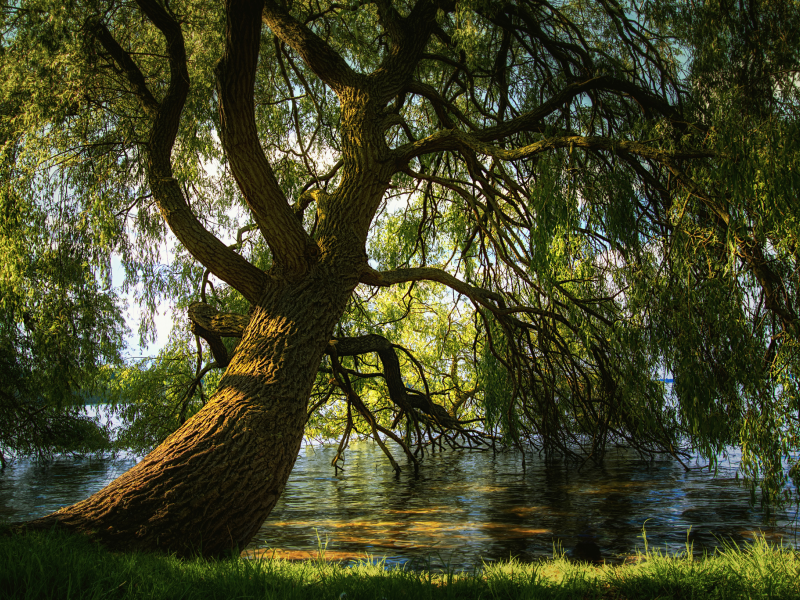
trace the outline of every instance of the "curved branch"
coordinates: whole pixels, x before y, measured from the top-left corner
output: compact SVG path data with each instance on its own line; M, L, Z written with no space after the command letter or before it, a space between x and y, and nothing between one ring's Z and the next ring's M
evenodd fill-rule
M297 274L306 272L308 259L313 260L318 253L317 247L295 217L282 191L260 144L255 118L254 91L261 33L262 0L227 0L226 5L227 20L225 51L216 69L220 101L219 106L222 144L230 160L231 170L260 230L271 250L277 266Z
M435 422L444 427L452 429L460 429L460 422L448 413L446 409L432 401L428 395L412 390L407 389L402 379L399 360L395 349L388 339L376 334L332 340L326 352L330 355L343 356L352 356L374 352L378 354L383 366L384 377L392 402L407 413L411 408L416 409L433 418Z
M372 286L386 287L402 283L417 281L431 281L441 283L462 294L488 308L496 308L503 305L503 297L498 293L473 286L456 278L445 271L434 267L424 267L397 269L390 271L378 271L369 267L361 275L360 282ZM493 305L490 300L498 303Z
M405 87L406 92L426 98L431 104L435 113L444 127L451 128L455 126L452 120L449 116L446 111L453 113L458 119L474 131L479 129L472 121L468 119L458 107L439 94L439 92L432 86L412 79Z
M147 114L155 117L159 108L159 104L148 87L143 74L129 53L123 49L113 36L105 24L99 21L90 24L89 29L97 40L109 54L114 61L125 74L140 104Z
M501 124L478 131L476 127L471 127L475 136L482 141L489 141L502 139L514 134L525 131L543 131L542 123L544 119L560 108L566 105L579 95L588 91L601 87L612 78L605 76L601 76L584 81L570 84L543 103L537 108L522 114L515 118L506 120Z
M327 184L337 173L343 165L343 160L339 159L331 168L327 173L316 176L307 182L303 187L300 194L304 193L315 185L319 185L323 183Z
M716 156L713 152L702 150L665 150L641 142L625 140L616 140L606 137L569 135L547 138L517 149L507 149L492 145L481 141L481 134L468 134L454 128L440 131L425 138L398 148L394 151L397 163L402 167L415 157L433 152L452 151L467 149L482 154L503 160L512 161L528 158L543 152L556 149L577 147L589 150L598 150L614 152L626 152L633 155L666 163L673 160L705 158Z
M474 130L470 133L473 142L468 146L480 152L475 146L487 142L501 140L522 132L544 132L543 120L557 110L565 106L581 94L595 90L619 92L634 98L647 116L654 113L672 118L677 115L676 109L650 92L632 83L608 75L604 75L569 84L535 109L495 126L477 130L470 123L454 113ZM404 165L412 158L428 153L456 149L455 145L448 145L448 139L457 131L442 118L443 125L451 127L449 131L440 131L419 141L403 145L394 150L395 160ZM431 87L411 82L407 87L409 91L423 96L433 103L438 116L445 106L452 111L450 104ZM519 149L510 153L521 153L524 149ZM515 159L497 156L506 160ZM546 150L550 148L542 148L538 151Z
M386 287L402 283L417 281L428 281L440 283L467 297L477 306L482 306L495 315L501 317L510 317L515 314L529 314L558 321L573 330L575 325L569 323L563 315L552 311L526 306L507 306L505 297L497 292L474 286L459 279L440 269L433 267L416 267L382 272L369 268L362 273L360 282L372 286ZM512 318L512 322L517 325L526 326L523 322Z
M197 324L193 319L190 323L190 329L193 334L204 339L208 344L217 365L223 368L229 364L230 360L227 349L222 342L221 337Z
M474 134L482 141L499 140L522 131L540 131L543 120L558 109L566 105L579 95L594 90L622 92L634 98L644 110L646 117L651 111L671 118L676 115L676 110L668 104L649 92L640 88L634 84L608 75L603 75L567 85L560 91L536 108L495 126L487 128Z
M363 83L363 76L354 71L334 49L306 26L295 19L277 2L273 0L265 0L262 16L264 22L279 39L298 52L305 62L318 77L333 89L338 92L348 87L360 87Z
M356 407L357 411L363 416L370 426L373 438L387 457L395 471L398 476L402 469L396 461L387 446L385 445L378 432L379 425L376 418L364 403L360 396L353 389L349 377L341 365L335 353L331 354L334 377L339 387L345 392L348 402ZM404 449L409 455L413 456L407 448L401 443Z
M105 26L99 25L94 28L96 37L126 75L146 113L152 117L152 127L148 145L148 182L161 214L178 239L196 259L222 280L241 292L249 301L254 302L259 298L267 281L266 275L224 244L203 226L188 206L179 183L173 176L171 153L177 136L181 115L189 89L189 80L184 42L180 26L170 13L154 0L137 0L141 10L166 38L170 68L170 82L165 96L159 103L147 89L144 76L130 55L122 49Z
M536 154L552 149L577 147L590 150L619 151L624 151L637 156L662 162L678 159L693 159L711 157L715 155L713 152L701 150L666 150L651 146L641 142L624 140L614 140L606 137L592 136L564 136L546 139L517 149L509 150L481 142L466 134L459 132L454 136L471 149L477 152L503 160L512 161L530 157Z

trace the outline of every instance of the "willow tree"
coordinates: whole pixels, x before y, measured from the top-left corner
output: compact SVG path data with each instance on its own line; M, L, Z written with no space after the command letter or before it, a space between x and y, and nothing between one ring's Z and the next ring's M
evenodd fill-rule
M95 392L95 378L107 364L119 364L125 326L115 293L102 283L102 274L92 258L96 256L80 208L57 201L57 182L32 181L18 166L18 159L24 152L13 121L23 111L19 97L10 96L0 101L0 244L2 260L0 267L0 468L18 456L49 457L57 453L89 453L109 448L108 432L86 415L85 404Z
M282 493L309 421L334 415L319 408L336 395L346 408L343 445L357 420L378 441L392 438L416 461L413 443L492 444L502 441L599 460L608 444L622 443L679 457L688 444L709 455L738 442L769 463L763 471L780 480L781 461L797 444L797 264L797 139L791 135L796 99L791 75L797 52L779 52L736 29L744 20L771 17L774 5L755 3L753 12L712 4L689 14L666 2L433 0L356 2L229 0L222 9L188 1L52 3L42 0L4 6L3 94L12 105L8 128L21 151L14 166L32 182L23 189L10 178L9 194L35 195L37 182L61 180L57 200L79 208L98 256L120 255L130 282L143 281L146 301L168 293L186 303L192 331L211 349L198 365L194 393L209 369L224 370L212 396L139 464L95 495L28 525L59 526L92 534L110 546L218 554L249 542ZM404 318L413 319L415 303L434 303L462 316L406 337L421 347L397 347ZM759 96L726 76L760 55ZM170 230L177 243L176 269L158 269L158 247ZM423 362L414 357L451 332L457 341ZM751 97L759 110L744 113L723 104L732 97ZM785 37L790 42L796 9L781 3ZM657 377L666 370L675 377L677 398L669 397ZM383 393L383 406L364 400L370 387Z

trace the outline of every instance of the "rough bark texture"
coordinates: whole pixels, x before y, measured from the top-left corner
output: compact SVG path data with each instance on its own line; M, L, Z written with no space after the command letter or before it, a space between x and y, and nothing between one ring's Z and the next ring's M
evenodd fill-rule
M319 362L358 278L352 268L349 275L323 262L300 283L277 285L255 308L239 348L217 391L205 407L134 468L88 499L28 524L32 529L58 525L86 533L115 549L164 549L184 556L196 553L211 556L246 546L280 497L299 450L305 425L307 400Z

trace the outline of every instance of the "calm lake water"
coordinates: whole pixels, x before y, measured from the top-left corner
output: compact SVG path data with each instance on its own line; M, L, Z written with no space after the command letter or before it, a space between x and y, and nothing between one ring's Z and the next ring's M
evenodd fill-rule
M602 468L546 462L528 454L525 473L519 453L447 452L426 456L417 480L408 468L397 479L377 445L360 442L347 451L344 473L335 476L330 463L335 453L335 447L306 447L301 452L283 497L248 549L250 555L264 553L293 558L315 555L319 543L327 542L328 558L348 560L369 555L386 558L388 564L408 563L410 567L449 567L468 570L482 561L516 557L526 560L552 555L555 545L575 559L618 561L643 547L642 526L646 527L648 545L675 551L685 550L688 532L696 552L716 547L725 539L741 543L762 531L771 541L797 547L796 509L779 511L769 517L757 506L748 505L749 493L735 482L736 456L722 463L715 477L700 468L687 472L674 460L647 461L626 450L610 455ZM0 472L0 518L16 522L42 515L88 496L135 464L135 459L118 460L58 460L45 465L22 461Z

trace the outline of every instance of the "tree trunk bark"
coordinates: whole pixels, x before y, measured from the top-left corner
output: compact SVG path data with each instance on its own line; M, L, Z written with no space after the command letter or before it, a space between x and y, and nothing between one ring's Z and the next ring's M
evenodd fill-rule
M322 356L358 279L356 268L337 269L320 263L299 283L277 282L254 307L246 332L216 392L205 407L127 473L87 499L24 525L30 529L58 526L88 534L113 549L167 550L182 556L197 554L216 556L247 545L279 499L298 454L304 431L308 398Z

